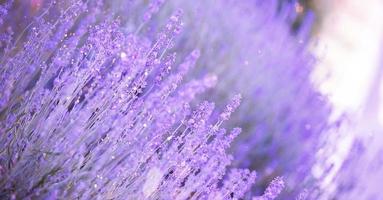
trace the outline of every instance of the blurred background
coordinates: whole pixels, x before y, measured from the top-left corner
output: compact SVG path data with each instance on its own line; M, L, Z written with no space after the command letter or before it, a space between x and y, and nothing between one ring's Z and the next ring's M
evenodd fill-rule
M333 171L323 183L323 188L332 188L332 182L338 181L337 198L342 199L380 199L382 194L377 187L378 183L382 178L381 163L381 155L383 143L382 136L383 111L382 107L383 93L382 87L383 69L383 1L379 0L360 1L356 0L322 0L320 1L313 1L308 4L314 10L318 17L312 37L319 42L312 44L311 49L319 59L313 78L321 92L328 96L334 108L334 118L346 113L350 121L340 132L341 137L334 144L338 147L335 154L335 160L345 160L343 164L338 164L339 169ZM334 178L334 174L339 170L338 178ZM354 187L353 191L347 190Z
M314 6L319 18L317 27L313 37L319 41L319 45L312 48L320 59L315 76L316 80L321 83L320 87L323 92L329 95L330 99L338 109L354 112L360 112L364 109L371 109L365 107L377 106L379 105L371 105L371 97L378 98L382 95L379 89L381 72L383 41L383 1L379 0L371 0L367 2L352 0L339 0L335 1L324 0L316 2ZM383 113L377 107L372 109L376 111L379 116Z
M381 83L380 79L382 72L383 39L383 0L377 0L362 1L354 0L302 0L295 3L296 10L299 14L293 27L299 27L300 19L303 19L308 11L313 11L316 17L314 26L312 32L312 45L311 49L319 59L313 79L317 84L321 91L329 96L331 101L336 107L338 111L357 112L365 112L361 110L371 109L375 111L381 124L383 121L383 117L381 108L376 107L372 109L366 107L377 106L379 100L376 100L375 105L371 105L371 95L376 96L373 98L380 98L383 92L379 90ZM295 1L287 1L290 3Z

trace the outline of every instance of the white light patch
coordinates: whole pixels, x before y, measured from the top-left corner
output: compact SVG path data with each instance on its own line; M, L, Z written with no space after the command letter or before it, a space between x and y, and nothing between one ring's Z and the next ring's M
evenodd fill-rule
M127 54L125 52L121 52L120 55L120 57L122 61L126 61L127 59Z
M152 167L154 168L150 169L146 177L146 180L143 186L143 193L146 198L148 197L156 191L158 187L161 182L162 176L163 178L163 173L156 167Z
M340 112L344 111L357 112L364 108L363 107L369 94L370 86L380 62L382 55L383 20L383 1L379 0L371 0L367 3L359 0L345 0L341 1L320 1L324 10L330 10L325 16L319 35L320 46L316 47L315 51L317 55L324 54L324 58L319 61L314 77L314 81L320 83L320 90L329 96L330 101L334 104L336 110Z

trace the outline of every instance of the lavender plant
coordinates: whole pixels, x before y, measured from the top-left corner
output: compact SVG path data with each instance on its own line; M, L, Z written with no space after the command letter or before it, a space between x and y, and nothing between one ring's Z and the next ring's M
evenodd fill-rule
M258 177L256 185L253 189L257 195L261 195L271 180L278 176L283 176L287 183L284 192L289 200L299 194L301 190L310 189L312 183L316 181L311 172L315 159L315 154L321 147L321 137L333 126L328 120L331 110L326 98L318 92L311 81L310 76L316 61L314 57L308 52L308 40L313 20L313 14L308 12L299 30L295 33L291 30L290 26L298 14L295 8L296 4L286 4L278 10L278 1L258 1L254 0L242 1L197 1L167 1L159 19L175 7L182 7L185 13L185 34L181 35L176 47L180 51L193 48L196 43L201 51L200 65L193 71L193 75L203 74L207 71L216 73L220 80L220 84L204 96L215 101L220 106L232 95L233 91L239 91L246 97L238 110L230 120L228 126L239 125L245 130L234 143L230 150L235 156L234 165L243 168L249 168L257 170Z
M331 125L328 121L331 109L325 97L318 92L309 77L316 61L307 49L307 41L313 19L312 13L308 12L300 28L297 32L292 31L290 26L300 11L295 9L297 4L286 3L283 7L279 7L278 1L247 0L238 2L229 0L223 1L177 1L169 0L164 3L160 12L142 31L150 35L173 9L181 7L185 13L185 33L178 38L175 48L179 54L184 55L197 45L201 53L197 68L192 71L192 77L211 72L217 74L220 80L220 84L204 96L222 106L226 100L232 96L234 91L240 91L246 98L239 110L229 122L228 127L238 124L244 128L244 133L234 143L230 150L236 157L233 164L239 167L256 169L258 173L258 180L254 189L256 194L261 195L271 180L275 177L283 175L288 182L286 191L291 197L299 194L302 188L309 187L315 178L311 177L311 169L315 161L313 155L321 148L320 137L330 129ZM121 6L125 1L116 1ZM119 13L118 6L114 5L115 9Z
M291 198L308 185L314 152L318 149L317 140L327 127L329 108L326 101L314 88L308 77L312 69L313 59L306 49L307 24L297 36L292 36L285 20L291 21L296 13L289 7L277 12L276 1L176 1L169 0L133 1L70 0L66 1L45 1L31 14L32 20L20 19L17 11L27 10L34 3L8 1L1 9L2 25L0 84L0 118L1 124L0 149L1 198L62 199L231 199L250 198L254 193L260 195L255 199L273 199L284 189ZM238 125L246 132L230 145L242 129L224 130ZM240 92L246 97L239 108L240 96L235 92ZM222 112L215 111L213 101L221 108ZM246 169L257 170L257 182L255 172Z
M232 141L241 131L238 127L227 133L222 126L239 105L242 96L236 94L220 113L214 115L214 103L204 101L192 109L191 105L197 95L214 86L217 78L213 75L207 75L198 80L183 81L184 77L195 64L201 52L194 50L180 62L172 48L176 37L182 30L181 11L175 11L152 38L140 34L140 27L145 25L157 11L161 1L152 1L140 20L135 32L125 32L121 27L124 22L107 9L102 1L82 1L72 0L67 2L46 2L40 12L17 37L9 37L8 45L1 50L1 78L0 115L1 122L0 151L0 197L10 199L214 199L241 198L255 180L255 173L245 169L231 169L226 177L227 168L233 158L225 152ZM5 6L1 8L7 10L11 6Z

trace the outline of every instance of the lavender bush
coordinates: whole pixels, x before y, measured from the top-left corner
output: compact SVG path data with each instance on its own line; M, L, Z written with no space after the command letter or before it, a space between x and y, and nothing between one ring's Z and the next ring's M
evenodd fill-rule
M318 149L317 139L326 128L329 111L326 100L316 92L309 80L313 59L306 51L306 25L295 38L288 32L289 28L282 19L290 20L294 18L293 8L286 8L277 15L275 1L173 1L153 0L148 3L139 1L123 1L72 0L68 1L45 1L40 5L8 1L0 8L2 31L1 39L0 100L0 190L0 197L7 199L232 199L249 198L255 193L254 199L274 199L287 186L285 197L296 195L308 185L314 152ZM31 6L35 9L29 13L31 20L20 18L18 11L28 10ZM246 132L229 148L242 129L224 130L239 125ZM214 103L202 99L214 100L222 112L215 111ZM240 108L241 95L236 92L241 92L245 98ZM247 169L258 170L257 181L255 172Z
M235 92L239 91L245 97L239 109L229 121L229 126L240 125L244 130L229 150L235 154L234 166L256 170L258 175L254 190L256 194L261 194L273 178L283 175L288 183L284 191L284 198L291 199L305 189L309 189L316 178L311 176L311 168L315 161L315 154L321 147L321 136L333 127L328 121L331 110L326 98L320 94L310 80L310 76L316 60L307 49L308 37L313 20L312 13L308 12L299 31L293 35L290 26L298 14L295 9L296 4L286 4L279 11L277 1L197 1L167 1L163 12L182 6L185 13L185 34L181 35L177 50L190 49L196 44L201 51L200 67L192 71L196 75L212 72L218 75L220 83L204 97L211 99L220 105Z

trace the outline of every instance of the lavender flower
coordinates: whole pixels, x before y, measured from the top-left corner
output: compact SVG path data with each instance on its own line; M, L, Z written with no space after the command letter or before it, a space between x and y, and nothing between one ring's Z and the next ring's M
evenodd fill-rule
M16 34L7 33L6 46L1 52L0 86L2 91L0 98L0 150L0 196L5 198L128 199L231 199L250 198L254 194L265 193L261 198L274 199L282 190L284 182L277 178L267 187L271 179L283 174L286 181L286 194L294 196L308 185L314 152L318 149L317 139L328 127L329 107L326 100L315 90L309 79L313 60L306 50L306 39L309 20L297 36L292 36L284 20L292 20L295 14L288 7L277 13L275 1L174 1L170 0L132 1L71 0L66 2L45 1L31 22L20 30L10 16L6 19ZM9 3L12 10L25 10L29 3ZM243 134L235 141L242 129L235 128L227 134L225 127L243 126ZM242 92L244 99L240 107L241 96L236 92ZM222 112L215 112L214 107L221 108ZM256 180L255 172L246 169L258 170Z
M230 150L235 154L234 166L241 168L249 168L257 170L257 181L253 190L258 195L262 194L271 180L278 176L284 176L286 183L286 188L283 192L285 198L294 198L304 189L310 189L314 181L311 173L312 167L316 161L314 155L321 147L320 138L327 133L332 126L328 119L331 112L331 107L326 98L319 93L309 78L315 63L315 59L307 50L308 38L313 20L313 16L308 12L299 30L293 35L290 26L296 15L295 5L286 3L278 10L278 1L217 1L211 2L197 1L168 1L159 16L163 15L176 7L182 7L185 13L185 24L184 29L188 34L181 35L180 42L175 45L181 55L183 50L194 48L197 43L202 54L199 62L201 67L193 71L193 75L205 74L206 71L213 72L219 77L220 84L205 97L214 100L218 106L224 106L227 100L238 91L245 97L239 109L228 122L230 127L239 124L244 131L234 143Z
M256 197L252 199L257 200L272 200L276 198L281 192L283 189L285 185L284 186L284 182L281 177L276 177L270 184L267 188L264 193L261 197Z
M139 34L139 28L134 32L124 32L122 28L126 21L114 17L113 12L105 12L101 1L83 1L71 0L69 4L53 2L41 10L41 15L32 21L13 43L12 48L3 51L2 64L0 76L2 89L0 113L1 124L0 149L0 197L11 199L196 199L210 198L212 194L224 198L242 198L255 180L255 173L245 169L231 169L228 178L223 177L233 158L225 152L240 131L236 128L229 135L221 126L239 105L240 96L235 96L218 119L213 116L214 104L206 101L197 106L194 112L189 110L197 95L214 86L216 81L215 76L207 75L200 80L183 81L184 77L197 61L200 51L193 51L181 62L177 61L172 46L182 27L182 12L176 11L154 38ZM143 17L147 21L157 12L159 4L152 2Z

